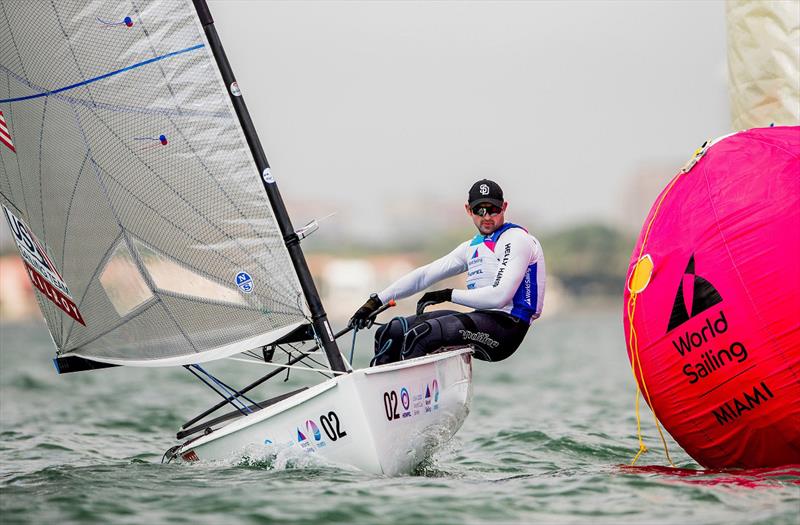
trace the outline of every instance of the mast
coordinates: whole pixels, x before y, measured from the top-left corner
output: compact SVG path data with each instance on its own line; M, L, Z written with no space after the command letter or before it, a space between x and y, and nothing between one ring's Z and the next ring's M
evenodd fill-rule
M245 103L237 84L231 67L214 26L214 22L205 0L193 0L194 4L215 59L219 68L259 172L290 257L312 316L312 325L321 342L332 370L342 372L347 371L326 314L300 245L300 240L293 227L284 203L276 184L270 173L270 167Z

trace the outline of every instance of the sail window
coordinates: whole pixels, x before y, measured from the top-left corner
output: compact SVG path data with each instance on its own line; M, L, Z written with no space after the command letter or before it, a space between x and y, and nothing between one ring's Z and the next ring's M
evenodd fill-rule
M217 302L223 302L244 305L248 304L236 289L226 287L196 273L164 254L138 240L134 240L135 246L154 284L157 289L185 296L190 296Z
M119 315L123 317L153 297L151 290L149 289L124 241L120 241L105 266L100 278L100 282L113 306Z

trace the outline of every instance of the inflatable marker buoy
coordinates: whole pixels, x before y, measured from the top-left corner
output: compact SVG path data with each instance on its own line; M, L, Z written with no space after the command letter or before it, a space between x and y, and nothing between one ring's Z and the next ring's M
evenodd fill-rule
M800 463L800 127L757 128L730 135L704 146L656 199L634 249L628 273L623 317L629 358L642 395L662 425L693 458L706 468L767 467Z

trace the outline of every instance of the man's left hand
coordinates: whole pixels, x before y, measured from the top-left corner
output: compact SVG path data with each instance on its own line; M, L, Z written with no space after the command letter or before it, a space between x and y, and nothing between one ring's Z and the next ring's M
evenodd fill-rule
M453 289L444 289L425 293L417 304L416 314L421 315L426 307L445 302L451 301Z
M382 306L382 302L377 294L373 294L364 304L361 308L359 308L350 320L348 324L349 328L359 329L370 328L375 320L373 316L378 309Z

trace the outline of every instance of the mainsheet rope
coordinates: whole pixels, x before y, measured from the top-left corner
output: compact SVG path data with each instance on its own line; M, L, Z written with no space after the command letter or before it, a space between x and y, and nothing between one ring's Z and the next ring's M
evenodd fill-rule
M670 455L667 444L646 384L639 355L638 339L634 323L637 298L640 292L630 289L630 282L634 281L648 241L651 230L662 204L677 182L684 174L688 173L703 154L711 141L709 140L696 150L687 164L672 180L657 203L655 209L646 229L634 267L628 282L630 294L627 306L627 310L629 326L629 349L631 357L631 370L637 385L635 403L635 411L639 449L631 462L631 466L635 465L641 455L648 451L643 439L641 427L640 402L640 397L643 390L650 409L663 446L666 458L671 466L675 467ZM637 378L637 369L639 374Z

